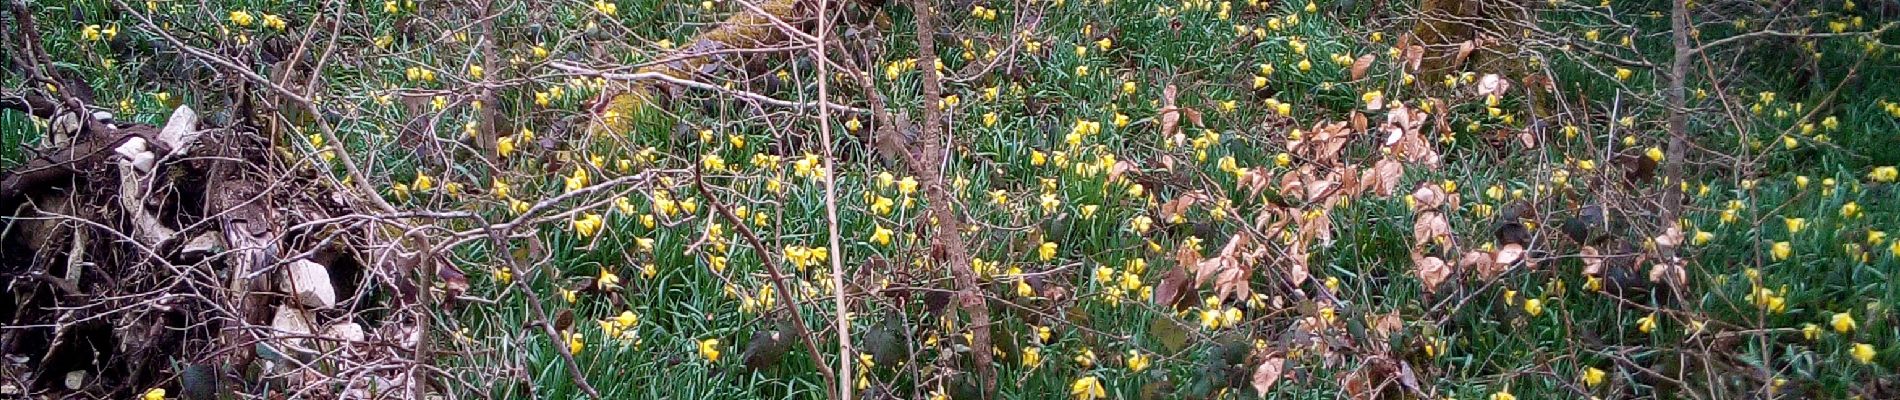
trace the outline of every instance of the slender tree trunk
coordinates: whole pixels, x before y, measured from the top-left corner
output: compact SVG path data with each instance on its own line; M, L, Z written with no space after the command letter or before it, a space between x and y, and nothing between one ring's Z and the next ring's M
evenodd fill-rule
M937 223L934 232L933 246L942 250L942 257L935 261L948 264L960 289L955 299L970 316L970 328L974 330L970 350L985 398L994 387L994 368L987 305L970 262L971 258L961 235L962 225L950 190L945 187L942 166L947 155L944 144L946 137L942 124L943 118L940 106L941 94L941 78L936 66L938 62L934 42L934 22L935 12L927 0L911 0L918 44L918 63L923 79L922 155L917 170L923 172L931 215Z

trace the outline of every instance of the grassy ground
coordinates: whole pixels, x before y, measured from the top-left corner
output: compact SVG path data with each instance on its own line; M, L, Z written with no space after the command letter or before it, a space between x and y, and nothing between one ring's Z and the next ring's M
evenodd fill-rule
M1449 398L1691 398L1755 387L1754 395L1811 398L1893 395L1891 376L1900 363L1896 242L1874 232L1900 233L1895 187L1876 172L1898 163L1893 50L1867 51L1855 36L1815 40L1819 74L1801 83L1799 59L1742 52L1738 73L1717 89L1699 77L1695 142L1715 152L1690 152L1685 289L1609 293L1593 288L1648 280L1649 262L1621 275L1587 277L1577 245L1557 229L1582 206L1618 198L1654 198L1663 184L1621 184L1613 155L1637 156L1665 142L1658 73L1639 69L1621 81L1600 58L1551 50L1543 61L1577 112L1549 120L1536 148L1492 140L1493 131L1527 129L1535 123L1521 84L1491 107L1469 93L1474 82L1409 75L1394 67L1393 44L1409 25L1378 21L1371 2L1172 2L1041 0L1015 3L943 3L939 47L947 71L969 71L995 50L1008 66L945 89L956 148L947 177L977 227L969 237L995 297L1002 399L1053 398L1093 377L1112 398L1249 397L1253 386L1216 378L1237 371L1245 383L1264 354L1285 358L1288 375L1270 390L1279 398L1325 398L1364 392L1398 374L1379 366L1405 365L1424 391ZM672 173L669 184L622 188L578 214L604 220L598 233L556 223L505 251L478 245L454 250L475 284L469 295L494 300L444 311L443 348L472 355L443 361L491 397L578 398L550 339L531 330L525 295L501 284L524 279L550 310L576 315L577 362L605 398L815 398L824 386L801 346L769 368L751 370L740 362L755 333L774 329L762 255L801 264L794 281L808 325L830 327L828 270L822 187L809 154L817 153L814 131L815 121L781 112L759 119L736 107L675 107L674 126L595 138L559 128L559 117L584 111L595 88L560 77L538 79L504 92L510 132L526 129L563 141L553 150L523 143L493 174L464 150L420 156L400 141L402 121L437 113L443 137L456 137L475 114L466 102L408 108L383 96L462 99L473 48L452 25L430 25L400 40L397 26L417 23L415 7L351 4L346 56L364 65L333 68L324 97L351 110L340 122L350 152L376 159L368 173L402 207L471 210L506 219L512 201L556 196L578 169L597 182L634 173L717 166L710 200ZM1335 244L1309 248L1311 280L1298 295L1287 290L1276 266L1256 267L1253 300L1169 312L1146 297L1175 264L1175 249L1198 241L1210 257L1264 206L1240 188L1241 169L1260 167L1276 176L1311 160L1278 161L1293 130L1348 118L1371 90L1416 107L1426 98L1446 99L1449 134L1429 136L1446 159L1442 168L1407 165L1398 196L1360 195L1329 211ZM615 1L612 17L595 4L508 5L496 23L533 38L499 52L526 60L510 76L546 74L526 42L593 63L644 61L740 9L724 2ZM946 268L927 264L922 198L902 170L854 157L837 169L843 257L857 294L864 288L948 287ZM1495 214L1520 200L1537 208L1534 248L1552 258L1485 283L1467 271L1433 294L1421 286L1411 254L1413 214L1403 193L1420 184L1436 184L1463 198L1450 217L1461 251L1494 247ZM919 349L913 361L878 364L857 381L869 392L910 399L959 393L962 385L947 372L968 367L939 357L958 350L960 319L927 315L916 291L904 303L882 295L856 295L852 324L856 341ZM119 26L119 35L146 37L99 3L40 4L39 13L58 21L45 44L55 56L85 73L124 120L157 121L170 103L203 104L214 94L137 78L157 57L129 57L106 67L106 41L86 41L85 25ZM1550 12L1542 25L1576 40L1597 29L1604 44L1632 35L1629 57L1666 61L1667 20L1646 14L1664 5L1573 6ZM159 2L158 10L224 39L268 40L283 35L259 22L240 27L231 12L308 18L310 6L269 2L215 2L201 6ZM872 72L895 107L920 104L908 8L891 7ZM1204 127L1187 128L1179 144L1160 133L1161 92L1177 86L1181 105L1205 112ZM806 102L816 95L808 64L773 62L764 75L785 74L767 95ZM0 116L6 161L18 163L39 129L18 115ZM1618 208L1616 233L1640 246L1658 224L1647 210ZM1117 159L1157 174L1165 157L1195 180L1108 179ZM769 247L754 250L712 209L714 200L737 209ZM1814 29L1866 15L1859 31L1887 23L1830 1L1820 6ZM1222 198L1195 206L1179 221L1164 220L1159 206L1197 189ZM1366 166L1381 155L1375 131L1347 144L1345 161ZM1365 79L1349 80L1351 59L1378 55ZM531 271L502 271L502 255L528 260ZM278 138L284 147L309 152L314 144L302 136ZM638 317L622 338L610 337L622 312ZM880 340L893 318L915 336ZM409 67L430 68L439 79L413 79ZM618 278L618 290L596 290L605 273ZM1297 300L1324 291L1338 298L1334 303ZM827 330L819 337L830 361L836 349ZM1636 30L1618 30L1603 14L1612 13ZM1860 80L1832 94L1851 68ZM543 107L532 94L565 91ZM1718 25L1702 33L1712 38L1737 34ZM840 139L836 150L858 152L856 141Z

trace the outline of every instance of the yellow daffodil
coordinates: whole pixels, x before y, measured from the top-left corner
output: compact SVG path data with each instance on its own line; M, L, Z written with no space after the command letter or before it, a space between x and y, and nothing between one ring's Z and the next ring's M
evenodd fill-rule
M1607 373L1600 369L1594 367L1590 367L1585 369L1582 380L1588 386L1594 387L1602 384L1607 379Z
M717 362L721 354L719 347L721 342L716 338L709 338L698 342L697 349L699 354L706 360L710 362Z
M1830 323L1833 329L1838 333L1846 334L1856 329L1857 324L1854 318L1849 313L1835 313L1830 319Z
M1854 343L1851 353L1852 357L1860 363L1865 365L1872 364L1877 354L1876 350L1872 345L1864 343Z
M1125 364L1132 372L1142 372L1150 366L1150 357L1137 350L1129 350Z
M1070 392L1074 399L1079 400L1092 400L1103 399L1107 397L1106 389L1095 376L1085 376L1076 380L1072 383Z

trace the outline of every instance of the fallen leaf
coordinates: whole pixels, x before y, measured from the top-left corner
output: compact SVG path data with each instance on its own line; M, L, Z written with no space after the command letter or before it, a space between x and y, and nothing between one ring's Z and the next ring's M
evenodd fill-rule
M1675 262L1664 260L1660 260L1652 264L1652 268L1649 274L1650 281L1655 282L1661 282L1673 286L1679 286L1686 282L1686 271L1678 258Z
M1415 266L1415 273L1419 277L1424 288L1428 291L1433 290L1449 278L1452 273L1451 267L1438 257L1427 257L1415 251L1412 256Z
M1416 209L1421 211L1437 209L1446 203L1448 197L1445 191L1439 185L1429 182L1420 182L1418 186L1412 194Z
M1583 273L1587 275L1600 276L1603 272L1603 264L1604 262L1598 249L1592 246L1583 246L1579 252L1579 256L1582 260L1585 266Z
M1379 196L1386 197L1393 195L1396 186L1402 178L1403 172L1403 164L1389 159L1381 159L1371 167L1362 172L1360 182L1362 190L1370 189Z
M1267 359L1257 366L1251 377L1251 384L1261 398L1265 398L1272 388L1282 376L1285 362L1284 358L1276 357L1272 357Z
M1496 262L1493 254L1481 251L1473 250L1463 254L1457 264L1458 268L1477 271L1479 277L1484 280L1490 280L1496 278L1501 272L1503 268L1500 268Z
M1511 85L1510 81L1502 78L1496 74L1485 74L1479 80L1475 88L1479 97L1495 95L1501 95L1510 89Z
M1375 54L1368 53L1357 58L1352 65L1350 72L1351 80L1356 81L1364 78L1368 69L1376 58Z
M1500 246L1497 251L1495 257L1496 264L1507 266L1512 264L1521 259L1525 252L1524 246L1520 244L1512 243Z
M1459 47L1451 65L1454 69L1463 65L1471 54L1475 51L1477 44L1475 40L1467 40L1459 44Z
M1443 213L1436 211L1424 211L1417 216L1413 229L1415 247L1432 243L1441 237L1447 239L1452 238L1452 232L1448 220Z

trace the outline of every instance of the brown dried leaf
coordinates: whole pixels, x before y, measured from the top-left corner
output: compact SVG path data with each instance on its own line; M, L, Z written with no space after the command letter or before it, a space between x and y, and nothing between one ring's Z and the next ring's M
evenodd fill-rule
M1350 72L1350 79L1356 81L1364 78L1368 69L1376 58L1375 54L1368 53L1356 59L1352 65Z
M1510 89L1511 85L1510 81L1501 77L1496 74L1485 74L1479 79L1478 83L1475 87L1477 97L1483 97L1493 95L1502 95Z
M1392 195L1403 174L1403 165L1396 161L1388 159L1381 159L1368 169L1362 171L1360 179L1361 190L1371 189L1377 196L1388 197Z
M1503 268L1498 265L1493 254L1475 250L1464 253L1457 264L1459 268L1476 271L1478 275L1481 279L1488 280L1494 279L1502 272Z
M1351 125L1353 132L1363 132L1367 130L1369 122L1367 117L1361 112L1356 110L1351 113L1350 118Z
M1126 160L1119 160L1111 166L1107 176L1107 182L1118 182L1121 177L1128 172L1138 169L1136 165Z
M1649 274L1650 281L1665 283L1672 286L1679 286L1687 281L1686 272L1682 264L1679 260L1675 262L1664 260L1660 260L1654 263Z
M1434 211L1423 211L1418 215L1413 229L1414 237L1414 246L1420 246L1430 243L1439 238L1451 239L1452 233L1448 220L1442 212Z
M1449 197L1441 186L1428 182L1420 182L1417 189L1412 194L1415 204L1416 210L1434 210L1445 204Z
M1280 357L1272 357L1267 359L1257 366L1251 377L1251 384L1264 399L1283 374L1285 359Z
M1522 258L1526 251L1522 244L1512 243L1508 243L1499 247L1495 256L1495 262L1501 266L1508 266L1516 262Z
M1207 199L1207 195L1200 191L1193 191L1185 194L1175 199L1162 204L1160 207L1160 216L1162 221L1173 223L1177 217L1185 216L1191 207L1200 201Z
M1452 268L1444 261L1437 257L1428 257L1414 251L1412 257L1416 268L1415 273L1420 279L1423 286L1427 291L1434 290L1452 275Z
M1248 190L1249 192L1249 197L1258 197L1265 188L1269 187L1271 180L1264 167L1254 167L1249 169L1238 178L1237 187Z
M1579 252L1579 256L1582 260L1585 267L1583 273L1587 275L1598 276L1602 274L1604 266L1604 261L1599 250L1592 246L1583 246Z
M1475 51L1478 43L1474 40L1468 40L1460 43L1458 51L1451 64L1453 68L1463 65L1471 54Z
M1161 100L1162 106L1159 110L1159 122L1161 134L1165 137L1172 137L1180 132L1181 108L1176 105L1176 98L1178 91L1176 85L1170 84L1163 89L1163 96Z
M1187 267L1190 263L1179 263L1168 272L1154 290L1154 301L1158 304L1175 308L1179 308L1179 304L1183 300L1195 297L1187 294L1192 292L1193 288L1190 284ZM1197 263L1199 254L1188 248L1184 247L1176 254L1185 253L1191 254Z
M1664 233L1653 238L1653 240L1659 248L1672 248L1680 245L1684 237L1682 230L1678 226L1672 225L1665 229Z

